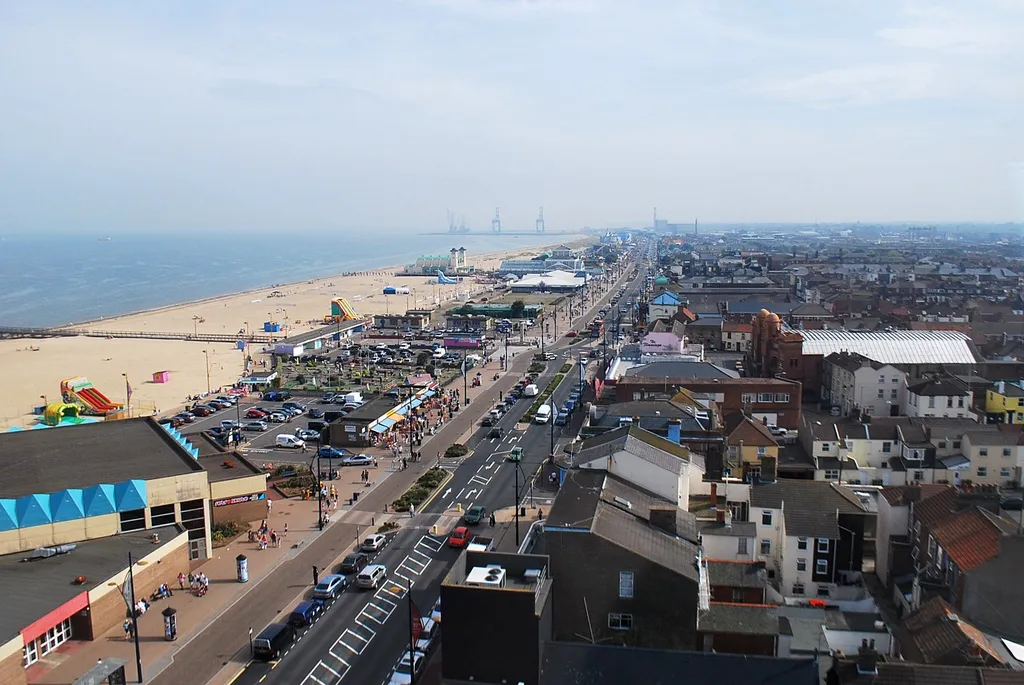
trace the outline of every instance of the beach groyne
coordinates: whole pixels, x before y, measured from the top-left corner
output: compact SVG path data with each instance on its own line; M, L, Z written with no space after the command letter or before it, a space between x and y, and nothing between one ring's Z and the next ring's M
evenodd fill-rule
M253 334L243 335L233 334L187 333L169 332L97 330L67 327L63 328L0 326L0 339L12 339L69 337L120 338L152 339L157 340L177 340L216 343L235 343L241 340L251 343L274 343L274 337L266 334Z

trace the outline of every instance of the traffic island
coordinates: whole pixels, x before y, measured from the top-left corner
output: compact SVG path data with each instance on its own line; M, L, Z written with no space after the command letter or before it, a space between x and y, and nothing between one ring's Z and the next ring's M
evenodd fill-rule
M433 499L439 490L451 480L453 474L445 469L436 467L430 469L417 479L417 481L402 495L391 503L391 511L398 512L406 512L413 511L417 508L421 509Z

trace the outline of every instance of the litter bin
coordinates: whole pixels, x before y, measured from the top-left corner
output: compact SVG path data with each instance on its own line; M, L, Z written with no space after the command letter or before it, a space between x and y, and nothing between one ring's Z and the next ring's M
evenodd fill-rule
M176 611L177 610L169 606L161 612L164 620L164 632L166 641L173 641L177 639Z
M247 557L241 554L236 557L237 582L242 583L248 582L249 578L247 561Z

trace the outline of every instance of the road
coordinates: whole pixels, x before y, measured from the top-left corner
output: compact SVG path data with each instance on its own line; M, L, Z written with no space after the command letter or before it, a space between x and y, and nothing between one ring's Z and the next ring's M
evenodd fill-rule
M409 607L407 594L411 588L413 602L426 615L438 597L441 582L460 551L448 548L444 535L459 518L451 509L458 503L464 509L478 503L490 511L518 504L528 497L527 483L550 453L552 425L518 423L533 402L526 397L515 404L497 424L507 430L501 439L487 437L491 428L477 426L467 444L473 451L453 466L453 477L436 498L397 533L371 563L383 563L389 568L388 582L374 593L353 591L344 594L278 663L250 663L233 683L237 685L274 684L337 685L341 682L374 685L385 684L409 640ZM482 416L498 399L498 387L505 391L518 379L514 373L470 405L474 415ZM553 394L554 405L559 407L576 387L576 365ZM591 317L615 295L615 286L594 304L589 313L573 321L577 328L586 326ZM520 491L518 501L516 495L517 464L506 460L506 454L516 447L523 447L524 459L518 466ZM574 357L578 348L559 341L547 349L563 358L570 352ZM543 389L558 371L561 364L551 364L536 382ZM627 288L626 298L632 296L644 277L644 270ZM563 427L554 426L556 449L561 447ZM478 533L486 535L490 528L484 523Z

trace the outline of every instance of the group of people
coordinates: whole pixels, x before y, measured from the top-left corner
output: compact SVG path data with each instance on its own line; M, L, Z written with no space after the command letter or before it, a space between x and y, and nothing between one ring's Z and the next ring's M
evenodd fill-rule
M257 544L259 550L266 550L268 546L279 547L284 536L278 534L275 529L271 529L268 524L265 518L258 529L254 531L250 530L248 535L249 541ZM285 532L287 532L287 523L285 523Z

